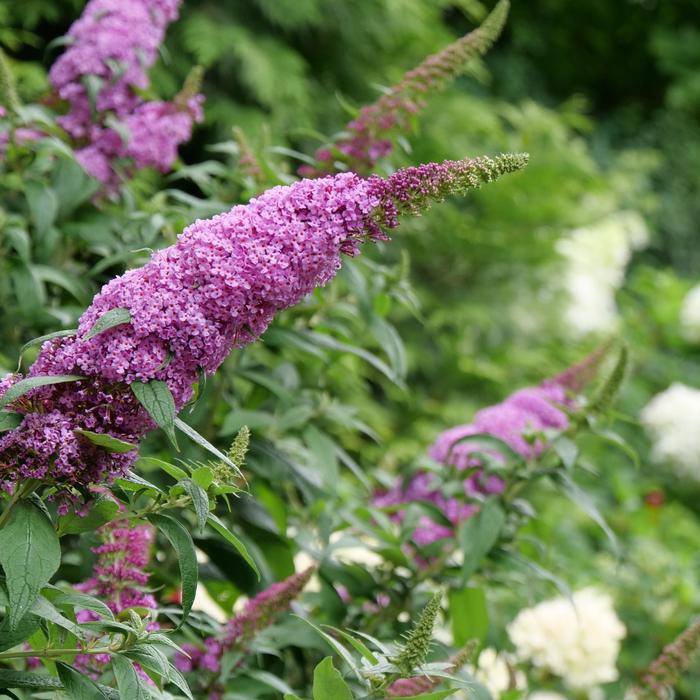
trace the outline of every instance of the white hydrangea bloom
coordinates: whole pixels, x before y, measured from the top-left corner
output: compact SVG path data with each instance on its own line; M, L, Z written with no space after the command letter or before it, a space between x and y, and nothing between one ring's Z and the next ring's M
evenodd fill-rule
M614 328L617 322L617 311L614 295L624 280L625 270L633 252L645 246L649 237L645 222L637 212L623 211L609 216L591 225L575 229L566 237L558 241L557 249L567 262L562 285L570 298L565 313L565 320L572 330L582 335L594 332L607 332Z
M494 699L498 699L501 693L514 689L525 689L527 685L526 678L522 672L514 668L514 659L509 655L498 651L492 648L485 648L480 652L476 668L471 668L470 671L476 680L480 682L490 692Z
M654 443L652 456L657 461L670 463L678 469L680 475L700 481L700 391L681 383L673 383L669 388L653 397L640 413L640 419Z
M522 610L508 628L508 634L515 647L518 658L562 678L572 689L585 690L617 679L616 661L620 648L620 643L626 632L625 628L615 613L611 599L608 595L593 588L587 588L573 594L573 601L560 597L543 602L531 608Z
M565 696L557 692L551 691L537 691L532 693L527 696L527 700L568 700Z
M700 285L697 285L688 292L683 301L680 314L681 329L684 337L688 342L700 344Z

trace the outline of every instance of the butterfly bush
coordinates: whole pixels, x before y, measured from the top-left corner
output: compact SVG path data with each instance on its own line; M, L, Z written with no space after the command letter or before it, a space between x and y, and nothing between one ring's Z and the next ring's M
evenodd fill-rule
M191 96L171 102L145 102L138 92L148 89L150 83L147 71L155 61L168 24L177 18L181 0L90 0L80 18L67 31L68 48L53 65L49 74L50 83L60 98L68 103L68 113L58 119L59 123L77 143L76 157L87 171L105 184L114 185L119 181L114 167L115 159L129 159L135 168L152 167L168 171L177 157L177 147L190 139L193 123L202 119L201 96Z
M393 148L391 132L409 129L411 118L425 105L421 96L437 90L460 74L469 60L486 52L499 36L505 23L509 7L509 0L501 0L480 27L449 45L441 51L426 58L420 65L404 74L402 80L373 103L362 107L357 117L346 125L347 134L331 145L318 149L315 155L316 165L302 165L297 172L304 177L313 177L343 169L347 169L363 174L371 173L379 159L388 156Z
M316 570L314 565L299 573L294 574L280 582L276 582L248 601L242 611L229 620L224 626L220 634L205 639L202 646L186 643L182 647L186 654L177 654L176 663L179 670L186 672L201 669L215 673L221 669L221 657L227 652L233 650L244 650L255 635L272 624L279 615L290 607L291 603L298 597Z
M332 280L340 266L342 254L356 255L363 240L385 240L385 230L397 227L399 213L418 213L449 194L464 192L525 165L525 155L503 155L493 159L485 157L405 168L386 179L374 176L366 180L352 173L276 187L245 205L187 227L175 245L155 253L148 265L128 272L106 284L80 319L77 335L46 341L28 374L33 377L75 374L85 379L33 389L8 407L24 416L22 424L0 438L0 482L7 487L21 479L38 478L73 487L109 481L126 472L136 459L136 450L117 455L93 445L75 429L109 434L133 445L155 425L128 388L132 383L159 380L168 384L178 410L189 400L200 373L213 374L234 347L241 347L258 339L278 312L299 302L315 288ZM99 319L114 309L128 310L130 320L88 339L87 335ZM2 393L19 380L21 375L10 375L0 383Z
M421 547L454 536L454 528L479 510L478 500L485 495L500 494L505 490L505 482L500 477L484 473L480 455L485 450L500 462L505 458L493 447L475 441L459 442L466 438L479 435L487 435L501 440L524 458L530 459L540 454L544 447L544 434L551 431L562 432L569 426L569 419L565 408L570 409L576 406L570 397L572 391L580 388L581 383L590 372L595 359L589 359L566 372L537 386L516 391L503 402L478 411L471 423L454 427L440 434L429 450L429 456L438 463L454 467L466 476L462 483L463 496L445 496L434 473L420 471L405 484L401 483L388 491L376 495L373 502L381 508L417 502L428 502L436 506L450 522L450 526L437 523L427 516L422 516L413 534L413 541ZM405 515L400 511L392 516L400 521Z

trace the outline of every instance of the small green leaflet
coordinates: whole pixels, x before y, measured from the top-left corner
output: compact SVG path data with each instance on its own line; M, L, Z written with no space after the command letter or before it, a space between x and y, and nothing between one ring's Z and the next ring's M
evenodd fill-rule
M32 690L60 690L64 689L64 685L58 678L33 672L16 671L7 669L0 669L0 688L24 688ZM100 685L99 688L107 700L120 700L120 696L117 691L109 687ZM143 696L143 700L147 700Z
M177 412L173 396L167 384L160 380L152 380L146 383L138 381L131 384L131 388L135 396L158 426L162 428L175 448L178 449L175 432L176 416Z
M43 376L28 377L19 381L8 389L0 399L0 410L30 391L38 387L55 384L82 380L84 377L76 375L47 375Z
M125 453L133 450L138 449L138 445L124 441L104 433L97 433L92 431L81 429L75 429L74 432L84 437L94 444L104 448L109 452L120 453Z
M353 700L352 694L339 671L333 666L332 657L328 656L319 663L314 670L313 693L313 700Z
M227 541L232 544L243 558L256 573L258 580L261 578L259 568L244 544L237 536L230 532L224 523L214 513L210 513L207 519L207 523L219 534Z
M195 513L197 517L197 534L202 535L209 513L209 498L206 492L200 486L190 479L185 479L178 483L186 492L190 496Z
M459 529L458 537L461 549L464 555L464 561L462 569L462 573L465 580L469 578L477 569L483 558L487 555L497 542L501 531L505 523L505 514L496 499L492 498L483 503L479 512L475 515L462 523Z
M123 308L114 308L101 315L84 337L84 340L88 340L107 330L116 326L125 324L130 322L132 317L129 309Z
M16 413L12 413L4 411L0 411L0 432L5 432L14 429L19 426L23 419L23 415Z
M198 567L194 545L190 533L181 523L170 516L162 514L153 514L148 516L148 520L162 532L172 545L177 553L182 583L182 602L183 616L181 624L185 621L191 610L195 598L198 578Z
M110 521L114 519L119 510L118 503L111 498L101 496L94 502L87 515L82 517L72 512L58 518L57 528L59 536L70 534L79 534L85 532L93 531Z
M13 631L38 598L39 593L59 567L61 551L58 537L49 518L39 509L27 501L20 501L14 505L8 523L0 530L0 563L5 573L10 604L8 616L10 630Z

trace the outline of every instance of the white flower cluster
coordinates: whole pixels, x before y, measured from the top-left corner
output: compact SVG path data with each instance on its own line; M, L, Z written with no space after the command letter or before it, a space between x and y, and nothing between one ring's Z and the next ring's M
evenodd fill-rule
M496 700L500 697L500 694L510 690L527 688L527 682L523 673L515 668L515 660L509 655L491 648L485 648L480 652L476 668L469 669L475 679L485 687Z
M624 280L625 270L633 252L645 246L648 241L648 230L642 217L634 211L624 211L609 216L592 225L575 229L557 243L557 250L566 260L563 285L570 299L565 312L565 320L572 330L581 335L598 332L605 332L614 328L617 321L617 310L615 302L615 293Z
M566 697L557 692L551 691L537 691L528 695L527 700L567 700Z
M700 390L692 388L681 383L674 383L669 388L653 397L640 413L640 419L654 443L652 455L656 461L669 463L676 468L680 476L700 480Z
M680 314L680 321L683 336L689 343L700 344L700 285L697 285L688 292L683 301Z
M618 676L616 661L620 647L620 643L626 632L625 628L615 613L611 599L608 595L593 588L585 588L573 594L573 601L562 597L542 602L534 607L522 610L508 628L509 637L516 648L517 657L561 678L571 689L586 690L600 684L614 681Z

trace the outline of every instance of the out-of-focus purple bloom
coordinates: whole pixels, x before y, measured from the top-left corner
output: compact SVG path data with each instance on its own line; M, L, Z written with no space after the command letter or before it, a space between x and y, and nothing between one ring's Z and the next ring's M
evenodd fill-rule
M58 122L77 143L76 158L90 174L112 188L118 184L119 176L114 166L121 160L126 170L153 167L166 173L177 159L177 147L190 139L193 123L202 120L201 95L188 94L171 102L144 102L137 92L149 87L148 70L155 60L168 24L176 18L181 0L90 0L80 18L71 27L67 35L69 46L53 65L49 75L50 81L59 96L68 102L69 110Z
M506 457L498 452L498 448L490 444L479 443L478 439L462 442L467 437L487 435L501 440L527 460L542 452L544 434L551 431L562 432L569 426L569 418L563 409L573 405L569 395L569 387L563 383L569 375L562 375L539 386L517 391L501 403L478 411L471 423L449 429L441 434L429 450L429 456L436 461L466 473L462 483L463 494L446 496L437 476L429 472L419 472L406 484L399 484L389 491L375 495L374 504L382 508L418 502L431 503L441 511L450 525L436 522L426 514L420 518L412 537L416 545L423 546L454 536L454 529L464 520L478 512L478 496L503 493L505 482L496 475L484 473L481 455L486 454L498 461L504 461ZM404 518L404 511L399 510L392 516L399 521Z
M206 638L202 647L190 644L182 645L189 658L179 653L174 660L178 669L184 672L201 669L215 673L219 671L221 658L226 652L234 649L243 650L255 635L273 623L280 613L284 612L299 595L316 570L313 565L302 572L293 575L282 581L273 584L249 600L242 611L226 623L220 635L215 638Z
M351 173L271 189L248 204L187 227L176 244L155 254L149 263L107 283L81 318L76 336L46 341L28 375L85 375L85 380L34 389L8 407L26 416L21 426L0 437L0 482L11 482L37 475L63 485L87 485L121 476L136 458L135 450L118 456L98 448L73 430L86 429L134 443L155 425L128 388L132 382L166 381L179 410L190 397L201 370L212 375L232 349L255 341L278 312L301 301L311 290L332 280L340 266L342 254L356 255L363 240L386 240L384 229L397 227L399 213L416 213L451 193L460 193L525 165L526 156L503 155L495 159L481 158L424 165L398 171L386 180L375 176L365 180ZM87 339L86 335L105 313L115 309L128 309L131 320ZM1 393L21 378L13 375L0 382Z
M420 65L404 74L403 79L373 103L362 107L357 117L346 125L346 130L350 134L342 137L330 146L325 146L317 150L315 156L317 165L302 165L298 170L301 176L314 177L333 172L345 168L363 174L371 173L378 161L390 154L393 148L392 133L397 130L407 130L414 116L424 104L422 97L427 93L439 90L443 85L460 74L469 60L486 52L498 37L504 25L508 12L509 0L501 0L480 27L449 45L441 51L426 58Z
M150 577L146 570L150 557L150 552L154 539L154 529L149 525L130 526L126 520L118 520L107 524L98 531L102 543L91 550L97 557L93 570L93 576L84 582L74 585L77 590L97 598L103 602L117 615L129 608L143 608L153 610L157 609L157 603L153 595L144 589ZM109 654L101 655L79 654L74 661L76 667L92 676L98 675L101 668L111 660ZM87 609L77 611L76 618L78 622L96 621L100 619L99 614ZM158 623L152 622L149 629L154 630L158 629Z

